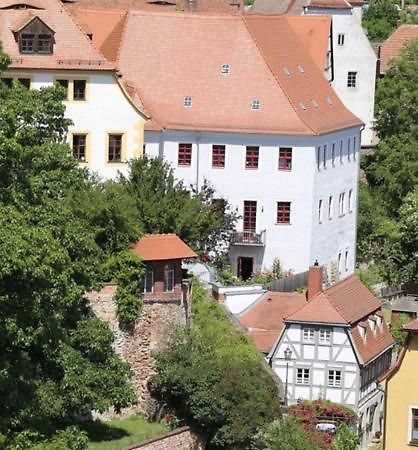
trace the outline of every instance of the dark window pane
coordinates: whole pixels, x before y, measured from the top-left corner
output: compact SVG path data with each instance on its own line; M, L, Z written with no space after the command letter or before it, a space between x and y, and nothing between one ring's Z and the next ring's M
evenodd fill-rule
M120 134L110 134L109 137L108 157L108 161L111 162L121 162L122 142L122 135Z
M84 134L74 134L72 138L72 144L73 154L76 159L82 162L86 162L86 135Z
M73 83L73 99L77 101L81 101L86 99L86 80L74 80Z

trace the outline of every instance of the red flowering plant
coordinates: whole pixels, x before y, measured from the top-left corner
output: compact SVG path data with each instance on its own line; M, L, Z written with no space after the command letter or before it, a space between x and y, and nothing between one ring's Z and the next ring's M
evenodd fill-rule
M333 423L337 426L343 423L349 426L352 426L356 423L357 417L356 413L348 407L325 400L317 400L313 401L301 401L296 404L291 406L289 412L301 422L306 432L310 434L312 440L318 443L319 447L324 450L329 450L331 447L333 436L328 433L320 432L316 431L316 425L321 422Z

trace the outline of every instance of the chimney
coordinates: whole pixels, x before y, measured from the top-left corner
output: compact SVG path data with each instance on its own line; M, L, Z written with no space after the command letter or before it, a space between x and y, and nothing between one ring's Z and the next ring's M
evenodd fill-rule
M322 292L323 276L323 270L322 266L319 266L317 259L313 266L309 266L308 279L308 283L307 300L310 301L317 293Z

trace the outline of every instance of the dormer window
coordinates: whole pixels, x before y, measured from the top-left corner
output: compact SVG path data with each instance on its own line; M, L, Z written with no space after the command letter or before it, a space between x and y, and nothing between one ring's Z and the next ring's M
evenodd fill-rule
M229 74L230 72L230 65L228 64L223 64L221 67L221 73L224 74Z
M37 17L35 17L23 27L16 31L20 53L27 54L49 54L53 53L54 31L51 29Z
M190 96L185 96L183 100L183 106L186 107L191 107L192 105L192 97Z
M254 110L260 110L261 108L261 104L260 100L256 99L257 100L253 100L251 104L251 109Z

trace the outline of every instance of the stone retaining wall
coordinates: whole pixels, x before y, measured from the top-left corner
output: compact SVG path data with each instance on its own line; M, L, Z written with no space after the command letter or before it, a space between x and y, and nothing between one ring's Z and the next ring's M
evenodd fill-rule
M123 449L124 450L185 450L194 449L198 448L195 440L188 427L184 427L166 434L139 444L134 445Z

